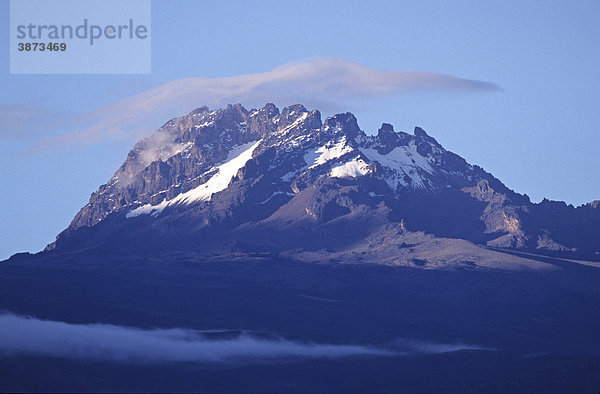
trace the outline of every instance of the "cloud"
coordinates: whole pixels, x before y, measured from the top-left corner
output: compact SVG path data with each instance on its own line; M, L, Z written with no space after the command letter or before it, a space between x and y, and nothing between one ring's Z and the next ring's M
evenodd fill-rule
M105 324L75 324L24 317L4 312L0 317L0 355L8 356L27 355L135 363L198 362L250 362L289 358L338 358L356 356L399 356L411 354L435 354L466 350L491 350L486 348L458 343L452 344L436 344L404 339L398 339L384 346L370 346L335 344L293 341L271 336L261 336L241 331L221 330L212 330L202 331L178 328L149 330Z
M216 339L214 332L204 332L186 329L159 329L147 330L103 324L84 325L34 319L4 313L0 318L0 354L11 355L31 355L137 363L192 362L225 362L239 360L253 361L288 357L317 358L327 357L332 358L355 356L389 356L395 353L391 351L367 346L323 344L293 341L277 338L262 338L244 333L234 336L222 336Z
M309 107L328 111L341 110L346 102L359 102L377 98L383 98L411 91L422 90L478 92L487 92L501 90L492 83L459 78L451 75L419 71L392 71L378 70L341 59L319 57L285 64L267 72L222 78L191 78L179 79L117 102L73 119L68 122L72 130L61 135L44 140L35 146L34 151L56 145L84 145L112 139L133 138L138 139L156 129L168 119L185 114L203 105L215 108L239 102L248 107L259 107L270 101L280 105L301 103Z
M32 104L12 103L0 102L0 136L4 138L17 139L28 139L37 134L41 128L49 125L58 118L59 114L55 111L51 111L45 108Z

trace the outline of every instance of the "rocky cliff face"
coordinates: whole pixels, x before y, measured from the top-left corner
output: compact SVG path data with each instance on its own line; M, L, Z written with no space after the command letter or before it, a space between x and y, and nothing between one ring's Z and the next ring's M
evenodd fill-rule
M595 202L579 208L547 202L532 204L527 197L512 191L490 174L444 148L421 128L415 128L414 133L396 132L390 124L383 124L376 135L370 136L361 131L352 113L339 114L322 121L318 110L309 111L301 105L286 107L281 112L271 103L260 109L247 110L239 104L212 111L204 106L183 117L172 119L151 136L137 143L109 182L98 189L68 227L48 249L78 247L86 244L106 244L117 239L135 239L132 234L149 239L192 239L204 243L228 240L234 245L263 243L267 249L286 244L286 248L333 243L347 245L363 240L387 225L397 226L400 231L421 231L440 237L460 238L492 246L597 252L599 248L600 217ZM587 233L581 238L572 234Z

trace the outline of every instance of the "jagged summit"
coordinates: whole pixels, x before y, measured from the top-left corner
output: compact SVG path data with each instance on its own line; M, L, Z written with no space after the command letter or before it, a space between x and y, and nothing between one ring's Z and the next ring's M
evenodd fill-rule
M109 182L98 189L68 227L49 248L66 248L93 242L102 244L115 237L125 239L144 235L148 239L163 238L193 239L213 242L214 234L239 245L237 232L246 229L245 239L266 248L282 247L282 241L272 234L280 234L285 240L283 249L332 242L347 249L389 226L401 226L401 230L420 231L440 237L459 238L493 246L566 250L590 249L589 242L585 245L565 235L569 231L551 226L539 218L546 204L532 204L527 197L512 191L490 174L444 148L420 127L415 127L413 134L394 131L392 124L384 123L375 135L367 135L359 126L356 117L350 113L337 114L322 121L320 112L297 104L279 110L273 103L250 111L237 103L217 110L201 107L184 116L170 120L152 135L136 144ZM342 224L356 228L340 233ZM597 226L598 214L594 209L592 224Z
M127 208L169 200L202 184L209 179L216 164L225 161L234 148L255 141L261 141L254 148L258 156L269 150L275 151L274 163L283 162L276 167L285 167L287 178L291 177L294 169L299 177L308 171L320 174L326 169L342 177L373 175L376 171L383 172L383 178L395 192L400 188L435 189L439 187L433 180L434 173L444 173L443 165L458 157L444 149L421 129L416 127L414 136L403 132L395 133L392 125L384 123L376 137L368 136L359 128L356 117L352 113L339 114L322 121L319 110L309 111L300 104L287 107L280 112L274 104L267 104L264 108L248 111L238 103L224 109L211 111L206 107L200 107L186 116L172 119L152 135L136 144L121 167L106 185L102 186L72 223L71 227L91 226L111 213ZM453 182L461 184L470 178L480 178L466 162L455 162L463 173L451 176ZM291 160L289 156L297 157L300 153L303 160ZM276 168L271 166L269 172Z

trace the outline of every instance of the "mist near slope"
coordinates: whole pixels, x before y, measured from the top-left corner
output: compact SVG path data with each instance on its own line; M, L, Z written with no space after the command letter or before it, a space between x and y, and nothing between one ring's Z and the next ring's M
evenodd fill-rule
M17 356L24 355L107 361L135 364L182 362L199 362L220 363L237 361L252 362L286 358L337 358L361 356L396 356L421 353L428 354L444 353L463 350L490 350L481 347L458 344L436 344L400 339L385 347L339 344L325 344L287 340L282 338L264 337L250 333L240 332L234 335L219 335L220 330L204 331L178 328L164 329L144 329L104 324L76 324L25 317L3 312L0 316L0 356Z

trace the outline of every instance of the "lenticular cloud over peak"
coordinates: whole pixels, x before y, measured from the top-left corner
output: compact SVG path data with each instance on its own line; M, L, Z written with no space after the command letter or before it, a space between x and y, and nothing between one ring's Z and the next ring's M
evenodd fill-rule
M335 111L344 107L349 102L359 102L364 99L386 98L406 92L422 90L465 92L482 92L499 91L499 87L489 82L464 79L452 75L422 71L390 70L379 70L342 59L323 57L313 58L290 62L266 72L219 78L207 78L199 77L178 79L72 119L65 123L72 130L40 142L33 149L37 150L54 145L91 144L109 139L143 136L158 128L163 120L186 113L200 106L221 107L233 103L241 103L248 107L257 107L269 102L285 105L302 102L307 106Z

